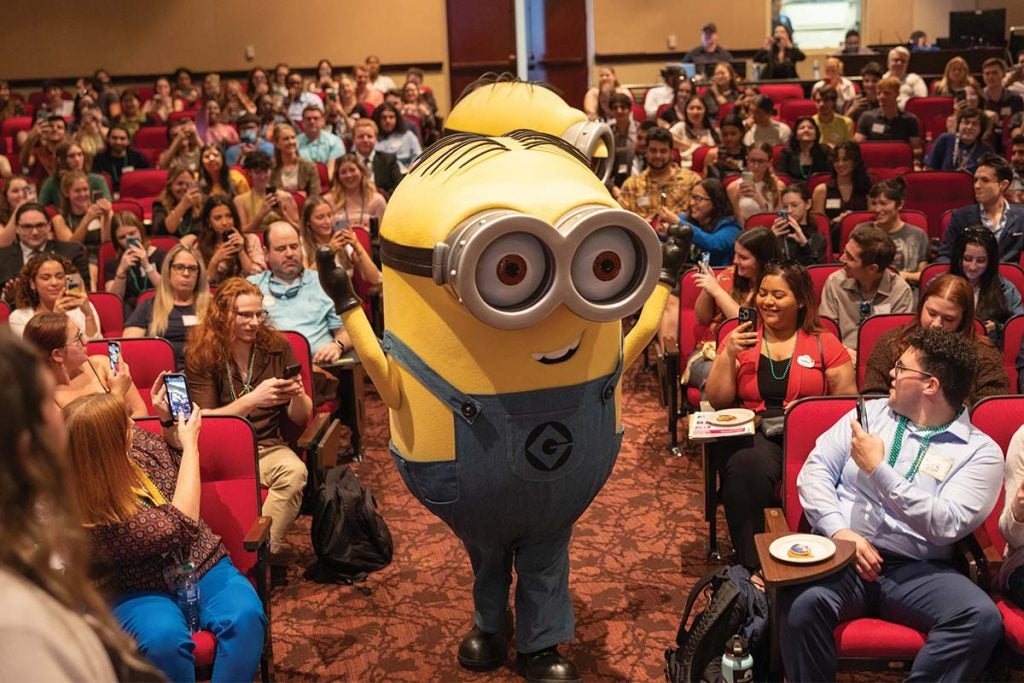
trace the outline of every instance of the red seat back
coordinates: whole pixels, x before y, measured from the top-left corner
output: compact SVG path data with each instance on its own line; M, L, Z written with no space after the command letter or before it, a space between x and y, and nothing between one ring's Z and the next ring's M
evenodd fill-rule
M173 348L168 341L162 338L118 338L93 341L88 344L88 355L107 355L107 341L117 341L121 344L122 356L130 369L133 384L139 391L150 415L154 415L150 394L152 388L161 372L175 372L175 357Z
M817 109L813 100L805 99L788 99L781 102L779 109L779 117L792 128L795 124L796 119L802 117L809 117L817 114Z
M631 113L633 118L638 124L643 123L646 119L646 113L642 104L633 103L631 106Z
M732 111L735 106L735 102L727 102L721 105L720 104L717 114L717 119L720 126L721 123Z
M715 147L711 146L699 146L694 152L692 156L692 170L699 175L706 176L705 169L705 163L706 157L709 151Z
M704 337L707 331L707 326L697 324L694 311L695 302L701 290L695 283L694 278L698 271L695 267L685 272L680 282L679 349L681 359L688 357L695 349L698 341ZM716 275L722 272L724 268L713 269Z
M830 264L821 264L809 266L807 270L812 282L815 300L820 303L823 289L826 280L835 272L843 268L840 264L828 263Z
M1003 349L1002 349L1004 365L1010 380L1011 391L1017 391L1019 380L1016 364L1016 359L1021 349L1021 345L1024 340L1024 313L1012 317L1008 320L1003 331Z
M330 188L330 181L327 166L321 162L316 162L317 169L321 184L321 192L326 194Z
M797 100L804 99L805 95L802 86L798 84L777 84L765 83L758 85L761 94L770 97L776 105L787 100Z
M133 213L140 221L144 221L144 210L141 204L131 199L122 199L112 203L112 209L114 213L127 211ZM99 271L102 273L102 266Z
M11 117L4 119L0 125L0 136L15 138L18 132L27 131L31 130L33 123L33 118L30 116L24 116L20 117Z
M167 131L166 126L143 126L138 129L134 138L133 147L150 149L163 150L168 146Z
M97 292L89 292L88 297L90 302L94 307L98 315L101 332L104 338L116 338L122 335L124 324L124 306L121 297L113 293L101 291Z
M1020 416L1024 414L1024 396L992 396L979 401L971 408L971 421L973 425L993 439L999 446L1005 457L1014 434L1021 426ZM1000 486L1000 493L997 503L982 525L990 541L1001 554L1005 546L1005 541L1000 534L998 521L1004 505L1005 488Z
M905 209L916 209L922 211L927 215L929 228L928 232L930 237L942 239L942 214L951 207L965 206L974 203L973 177L968 173L957 171L925 171L903 175L907 185L904 205Z
M123 175L121 181L121 197L126 198L151 198L160 194L167 183L167 170L159 169L143 169L130 172Z
M921 136L923 138L932 139L946 130L946 118L953 113L953 97L924 97L922 98L912 98L905 104L905 112L916 115L924 130Z
M863 386L864 377L866 373L866 367L869 356L868 350L872 348L877 344L880 337L886 332L914 320L914 314L904 313L872 314L859 325L857 349L864 351L857 354L856 371L857 384L859 388Z
M5 302L0 302L0 323L6 324L10 316L11 312L10 306Z
M879 169L897 169L904 168L913 169L913 155L909 144L901 141L867 141L860 144L862 157L866 167L870 170Z

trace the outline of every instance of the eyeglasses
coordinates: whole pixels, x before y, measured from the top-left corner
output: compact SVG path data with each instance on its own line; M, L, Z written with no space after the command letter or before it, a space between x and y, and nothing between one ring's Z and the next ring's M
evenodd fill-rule
M691 199L691 203L696 202L709 202L711 201L709 197L693 194L690 199Z
M894 366L895 376L898 377L902 373L907 371L917 373L927 378L932 378L936 375L924 371L904 366L901 361L897 361Z
M199 271L199 265L173 264L170 267L172 271L179 273L197 274Z
M45 223L25 224L18 224L17 227L19 229L27 232L38 231L43 231L48 230L49 224L44 222Z
M66 345L69 346L73 344L77 344L83 346L85 345L85 342L83 333L80 329L76 336L69 340Z
M236 317L244 321L254 320L261 323L268 321L269 316L268 312L264 310L258 311L249 311L243 312L239 311L235 311Z
M620 104L615 104L610 106L610 109L615 110L629 110L632 108L628 106Z
M752 165L756 164L758 165L770 163L768 159L762 159L752 158L748 156L747 161L747 165Z

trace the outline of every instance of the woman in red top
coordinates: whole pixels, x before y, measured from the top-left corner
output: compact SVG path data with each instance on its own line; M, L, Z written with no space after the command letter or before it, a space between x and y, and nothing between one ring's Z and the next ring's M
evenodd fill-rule
M811 280L806 270L798 264L768 263L763 270L755 297L759 323L755 326L748 321L740 325L728 336L719 349L706 386L709 401L717 409L739 405L759 413L763 419L782 416L789 403L807 396L856 394L855 372L849 356L839 340L820 326ZM763 425L753 437L732 438L712 446L714 461L719 470L724 506L737 561L750 569L760 566L753 536L763 531L763 509L775 502L775 487L782 474L782 433L773 433Z

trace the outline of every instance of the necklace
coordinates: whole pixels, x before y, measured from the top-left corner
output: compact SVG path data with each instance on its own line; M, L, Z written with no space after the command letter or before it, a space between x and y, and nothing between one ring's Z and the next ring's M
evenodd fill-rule
M921 444L910 468L903 477L909 482L914 480L932 439L935 435L945 431L959 416L963 409L960 410L954 418L945 424L934 427L917 430L922 437ZM904 436L909 424L909 417L900 416L888 459L889 467L894 467L901 449Z
M237 400L238 396L243 396L253 390L252 382L253 371L255 356L255 344L253 344L250 350L248 365L248 370L246 374L243 378L243 390L237 397L234 388L234 384L231 375L229 361L225 359L225 370L229 391L232 401Z
M769 343L766 335L764 339L765 348L767 352L767 356L769 363L769 367L771 375L776 381L782 381L787 378L792 362L792 354L785 362L781 375L776 373L775 362L772 358Z

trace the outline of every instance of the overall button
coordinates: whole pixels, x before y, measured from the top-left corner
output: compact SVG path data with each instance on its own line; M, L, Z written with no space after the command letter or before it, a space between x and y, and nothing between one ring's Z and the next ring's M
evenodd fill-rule
M614 394L614 386L609 386L604 389L603 396L606 401L612 398Z
M468 419L472 419L476 416L478 411L476 406L471 403L467 401L462 404L460 408L461 413L464 417Z

